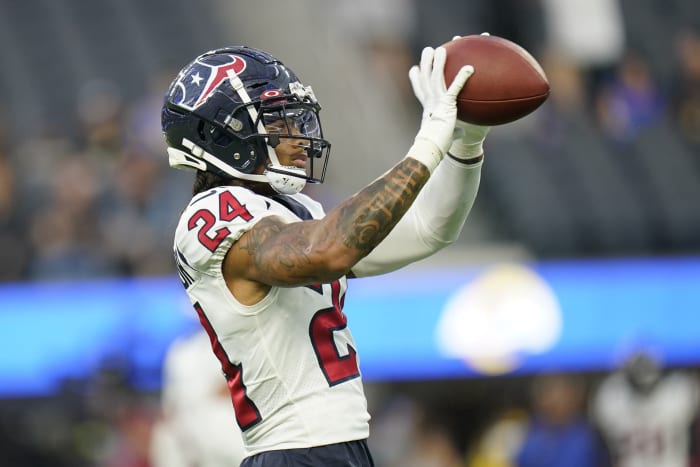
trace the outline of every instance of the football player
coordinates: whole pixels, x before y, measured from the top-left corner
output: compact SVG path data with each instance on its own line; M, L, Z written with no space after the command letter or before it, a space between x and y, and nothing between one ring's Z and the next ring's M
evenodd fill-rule
M694 423L700 406L700 387L694 373L679 369L666 369L654 354L645 350L638 350L631 354L624 362L621 368L607 376L601 383L594 395L591 406L591 414L607 441L616 465L635 467L684 467L690 465L695 443Z
M369 434L369 419L358 360L358 351L342 311L348 278L384 274L435 253L457 239L477 193L483 155L482 144L489 128L457 123L456 96L474 70L465 65L448 88L444 80L445 48L426 48L408 76L424 110L420 128L407 155L372 183L325 214L320 204L301 192L306 183L323 182L331 145L323 136L317 100L310 86L302 84L294 72L270 54L250 47L230 47L205 53L183 68L170 86L162 110L162 123L172 167L196 171L193 198L184 210L175 232L174 251L179 275L222 368L248 455L242 466L314 465L325 466L373 466L366 440Z

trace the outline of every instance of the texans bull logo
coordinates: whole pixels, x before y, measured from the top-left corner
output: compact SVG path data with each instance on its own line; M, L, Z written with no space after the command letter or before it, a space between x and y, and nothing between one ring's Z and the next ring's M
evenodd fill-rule
M227 55L224 63L208 63L205 57L196 61L182 73L180 77L173 85L169 92L172 102L189 110L193 110L200 106L210 97L220 84L229 78L229 72L239 74L245 70L246 64L244 59L235 55ZM218 55L215 62L220 62L222 57Z

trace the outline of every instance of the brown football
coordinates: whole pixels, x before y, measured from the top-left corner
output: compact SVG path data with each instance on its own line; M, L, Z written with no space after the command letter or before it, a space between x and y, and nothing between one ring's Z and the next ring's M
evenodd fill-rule
M541 66L531 54L522 47L509 40L497 36L477 35L459 37L442 45L447 49L447 56L444 72L447 85L451 82L462 65L472 65L475 71L459 94L457 102L459 120L480 125L499 125L511 122L528 115L540 106L548 98L550 89L548 80Z

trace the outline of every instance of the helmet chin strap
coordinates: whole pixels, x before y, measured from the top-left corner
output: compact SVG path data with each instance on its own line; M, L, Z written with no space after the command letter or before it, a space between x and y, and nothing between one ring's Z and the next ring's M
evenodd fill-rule
M216 167L222 171L236 178L246 180L258 182L267 182L277 193L290 195L298 193L305 187L306 179L301 177L306 176L306 171L302 168L291 166L284 166L279 163L275 153L271 156L277 164L270 164L263 174L245 174L224 163L219 159L184 137L182 143L190 152L186 152L173 148L168 148L169 160L171 166L182 169L205 170L207 165L199 160L204 161ZM274 153L274 149L268 146L268 154ZM281 171L276 173L275 169Z
M267 145L268 156L271 162L266 169L264 173L269 183L274 190L281 194L285 194L289 195L298 193L306 186L306 179L301 177L306 177L306 170L302 168L293 166L284 166L280 164L273 146ZM285 172L284 173L275 171L275 169Z
M300 192L306 186L306 180L297 176L284 174L276 172L265 171L265 175L271 187L277 192L281 194L292 195ZM295 171L299 171L300 175L305 175L305 170L294 167L284 167L283 165L285 171L290 172Z

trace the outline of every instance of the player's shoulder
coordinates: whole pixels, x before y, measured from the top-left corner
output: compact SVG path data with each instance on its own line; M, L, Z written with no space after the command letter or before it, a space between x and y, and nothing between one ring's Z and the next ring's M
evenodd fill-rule
M180 216L174 235L174 249L180 275L184 283L194 283L199 273L204 273L214 276L221 275L221 263L231 245L263 218L275 214L268 199L244 187L234 186L220 186L194 195Z
M631 389L624 375L618 372L614 372L602 379L599 383L593 395L593 399L598 407L606 407L610 404L617 404L622 400L626 400L630 393Z
M690 400L695 400L698 398L700 389L696 375L691 373L679 370L675 370L669 372L662 380L665 391L669 394L673 394L675 398Z
M195 263L197 258L203 261L208 257L208 252L216 253L222 247L226 247L259 220L271 214L269 201L263 196L259 195L244 187L234 186L220 186L194 195L182 213L175 232L175 245L180 253Z
M203 212L210 212L217 220L226 221L234 220L248 222L258 217L268 214L270 204L264 196L258 194L247 188L238 186L219 186L194 195L182 213L181 219L188 219L201 217Z

